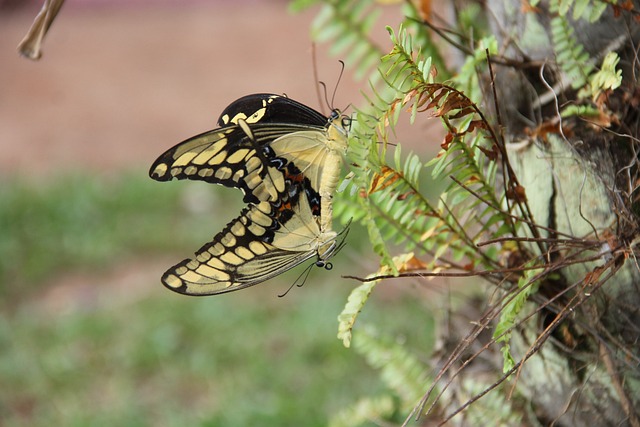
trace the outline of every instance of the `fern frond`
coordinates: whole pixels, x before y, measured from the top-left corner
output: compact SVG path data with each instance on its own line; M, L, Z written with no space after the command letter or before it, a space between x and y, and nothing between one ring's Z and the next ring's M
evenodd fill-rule
M438 46L435 43L427 26L423 23L417 6L418 2L403 2L402 10L404 17L402 27L405 28L413 34L413 40L415 45L420 46L422 56L430 59L434 67L438 70L440 79L445 80L451 76L451 72L447 68L447 66Z
M350 294L347 300L347 303L338 317L338 339L342 340L345 347L349 348L351 344L352 334L352 330L357 318L373 289L378 282L379 281L373 281L369 282L366 282L354 289Z
M324 2L321 10L316 17L311 26L311 35L313 39L319 42L333 41L330 53L334 55L344 55L344 61L349 66L355 67L355 78L362 78L366 76L376 78L375 73L371 74L383 51L375 44L370 36L370 32L382 11L378 8L374 8L372 0L331 0Z
M538 288L537 280L545 269L541 268L528 268L523 273L518 282L518 291L508 300L500 311L500 319L495 328L493 336L496 342L503 344L501 350L503 357L503 372L506 373L512 370L515 365L515 361L510 351L510 344L512 332L516 325L516 320L523 309L530 296L536 293ZM525 267L533 267L532 263L528 263Z
M357 427L373 421L389 419L397 409L397 404L394 398L389 395L383 395L378 397L367 397L359 399L356 403L350 405L331 418L329 422L329 427Z
M594 101L605 91L617 89L622 83L622 71L616 69L617 64L619 63L620 59L616 52L609 52L605 57L599 70L590 76L589 81L588 89L578 95L583 97L590 96Z
M609 5L617 4L617 0L551 0L549 4L549 9L551 13L556 13L563 18L568 18L570 11L572 20L586 20L592 23L599 19ZM536 5L532 2L532 6Z
M383 265L394 265L383 236L377 226L371 199L367 196L365 190L369 185L371 178L381 170L386 150L384 145L379 145L376 129L378 125L378 118L374 115L357 110L351 127L348 156L348 162L352 165L351 190L338 195L342 203L335 203L334 214L344 222L351 219L358 220L367 229L370 241L374 250L380 257ZM370 110L376 111L373 101ZM381 104L380 100L376 101Z
M561 117L566 118L574 116L579 117L586 119L597 119L601 112L597 107L590 105L578 105L570 104L561 110Z
M495 146L495 136L489 133L489 125L471 100L455 88L433 82L431 61L414 48L414 37L402 25L397 33L388 28L394 47L382 60L381 73L387 89L384 94L374 90L366 113L359 111L352 130L353 149L350 157L356 176L354 183L360 187L359 207L367 212L364 222L376 250L383 258L383 264L393 269L388 244L403 245L405 250L430 253L435 261L449 249L457 261L466 257L483 260L486 267L496 267L496 261L478 249L476 243L483 233L490 232L491 238L506 231L498 225L511 224L510 214L498 209L503 203L496 193L497 150ZM424 165L414 153L403 159L400 146L395 149L393 166L385 162L386 144L402 110L409 110L413 119L419 113L429 112L433 116L440 118L449 131L444 148L436 159ZM434 165L433 178L440 179L454 178L439 205L435 207L420 191L419 185L422 167ZM379 149L374 145L378 140L382 143Z
M442 196L443 203L455 207L457 212L471 211L473 215L456 215L461 222L461 227L466 230L476 230L478 234L470 239L475 242L480 233L490 231L490 238L499 237L505 233L499 229L490 229L495 224L511 224L509 213L496 209L504 204L504 196L498 199L496 174L498 169L498 164L494 159L498 154L492 146L487 145L487 134L481 131L472 134L452 135L450 144L429 164L433 166L432 174L435 179L439 178L446 174L454 179ZM463 130L467 123L461 123Z
M557 64L566 75L567 79L571 84L572 88L577 89L585 85L589 75L593 69L593 65L590 61L589 55L575 37L573 28L564 16L555 16L551 21L551 35L556 57Z
M354 344L354 349L359 353L364 356L369 365L380 370L380 377L386 385L397 394L400 399L400 409L406 410L413 407L422 396L424 392L424 385L430 383L431 379L428 374L428 369L413 355L407 349L405 345L396 342L392 339L378 334L373 327L367 326L360 329Z

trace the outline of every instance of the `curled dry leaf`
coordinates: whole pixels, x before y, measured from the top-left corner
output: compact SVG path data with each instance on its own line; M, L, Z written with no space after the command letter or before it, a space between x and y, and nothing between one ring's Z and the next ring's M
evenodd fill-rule
M490 149L481 146L477 146L487 157L490 161L494 161L498 158L499 154L499 150L495 144L493 144Z
M479 119L477 120L472 120L469 125L468 128L467 132L472 132L476 129L487 129L487 123L484 121Z
M416 193L416 192L412 190L413 191L408 191L404 193L398 195L396 198L398 201L402 201L405 200L411 196L415 195Z
M440 145L443 150L447 150L449 147L454 138L454 136L452 132L449 132L445 135L444 140Z
M423 270L427 268L427 264L416 258L413 252L402 254L397 256L393 258L394 264L396 268L399 273L414 271L419 270Z
M515 185L517 186L510 186L506 193L506 197L511 200L515 200L519 202L525 202L527 199L526 192L524 187L520 185Z
M535 129L525 128L525 133L529 136L533 138L537 138L546 144L548 141L548 134L563 134L568 137L568 136L573 134L570 128L566 125L564 125L561 132L560 125L560 120L553 120L551 121L546 121L541 124L537 127Z
M17 49L20 54L32 60L38 60L42 55L42 44L43 40L64 2L64 0L45 0L45 1L28 32L18 46Z
M380 173L375 173L372 179L368 192L369 195L377 191L381 191L391 185L398 180L402 176L398 172L391 168L387 166L383 166Z
M453 92L448 95L443 105L437 110L436 116L440 117L445 115L454 110L464 110L473 106L469 99L458 93Z

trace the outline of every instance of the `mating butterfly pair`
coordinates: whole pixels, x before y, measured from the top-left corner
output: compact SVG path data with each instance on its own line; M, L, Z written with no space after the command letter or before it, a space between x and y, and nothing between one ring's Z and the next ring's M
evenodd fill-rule
M327 261L341 246L337 239L344 231L337 233L332 230L332 198L338 183L343 155L347 148L347 125L335 109L329 118L303 104L283 96L268 94L252 94L236 100L225 109L218 120L218 128L183 141L160 156L150 168L150 177L156 180L189 179L241 188L248 206L208 243L195 253L195 258L184 260L168 270L161 279L170 290L189 295L210 295L228 292L254 285L276 276L314 257L317 265L331 268Z

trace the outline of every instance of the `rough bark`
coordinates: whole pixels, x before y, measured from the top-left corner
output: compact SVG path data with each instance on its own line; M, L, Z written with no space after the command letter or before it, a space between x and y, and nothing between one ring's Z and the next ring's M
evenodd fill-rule
M640 26L637 20L638 2L632 11L617 10L610 6L598 22L571 21L577 38L598 66L607 52L616 51L622 59L623 85L609 95L605 102L613 122L593 124L577 118L560 119L559 108L576 100L576 92L556 65L549 25L552 15L547 2L541 1L536 10L523 8L524 1L491 0L486 3L486 12L503 54L518 65L496 65L494 78L509 158L526 193L536 223L549 229L542 232L543 237L599 241L582 256L594 259L562 268L559 277L541 282L537 301L532 303L532 309L567 291L544 308L513 337L513 354L522 357L531 349L556 316L569 306L571 311L561 323L554 326L546 342L518 373L515 392L527 400L529 407L523 409L525 423L561 426L640 426L640 269L635 252L640 229L638 196L640 144L638 102L640 97L638 49ZM560 260L569 253L569 249L550 252L549 256ZM494 369L501 365L500 355L496 354ZM598 269L615 259L604 272ZM569 301L581 301L574 306Z

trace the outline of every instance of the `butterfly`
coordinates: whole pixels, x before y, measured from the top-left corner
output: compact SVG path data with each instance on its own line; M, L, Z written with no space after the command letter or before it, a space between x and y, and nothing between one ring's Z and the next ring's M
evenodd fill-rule
M166 151L152 165L149 176L156 180L187 179L198 180L240 188L244 193L244 201L250 205L208 244L196 252L196 258L179 263L163 275L163 283L177 292L195 295L223 293L253 285L278 275L315 256L317 265L329 267L327 261L341 245L335 241L341 233L332 232L332 198L339 180L342 158L347 148L348 119L338 120L341 116L336 109L328 118L307 106L284 96L269 94L254 94L237 99L221 113L218 123L220 127L188 139Z
M293 198L285 203L264 201L257 204L251 204L241 212L240 216L232 221L208 243L197 251L194 258L184 260L167 271L162 277L162 281L169 289L183 294L196 296L217 294L234 291L257 284L281 274L310 259L316 257L316 265L330 269L332 264L326 262L343 246L344 240L338 241L339 236L343 234L347 227L339 233L331 230L322 230L317 220L313 215L305 191L295 190Z
M337 184L342 158L347 148L347 135L348 119L338 120L340 113L335 109L329 118L303 104L284 96L269 94L253 94L238 99L225 108L218 120L218 128L195 136L178 144L159 156L150 169L150 177L161 182L175 179L192 179L239 188L245 193L244 202L274 201L283 190L284 178L278 171L291 161L307 181L305 186L312 204L319 204L321 195L317 194L324 184L324 194L331 198Z

